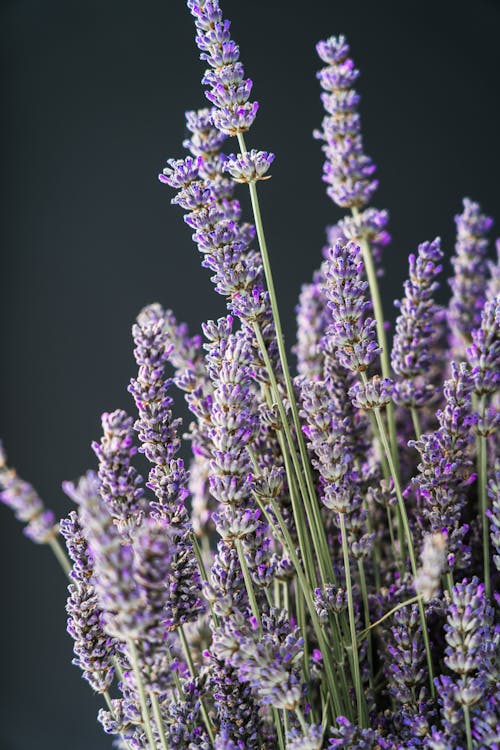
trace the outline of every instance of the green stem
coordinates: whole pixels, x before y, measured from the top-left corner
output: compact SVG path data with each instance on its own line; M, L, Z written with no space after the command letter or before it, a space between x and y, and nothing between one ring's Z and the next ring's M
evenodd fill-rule
M151 750L155 750L156 746L150 717L146 699L146 695L143 684L140 669L137 650L133 639L127 639L127 643L131 666L134 674L140 704L143 723L149 745Z
M324 560L325 553L328 549L325 534L315 490L311 467L308 456L303 435L289 367L281 322L267 244L265 237L256 184L253 180L249 185L252 207L257 235L276 333L276 339L280 361L283 372L285 387L291 410L303 472L294 464L296 473L304 500L309 496L308 511L311 515L310 520L313 533L316 537L317 551L320 562L328 568L328 560L333 570L328 552ZM284 409L280 413L292 456L296 458L295 448ZM248 153L243 134L238 132L238 142L242 154ZM276 392L278 408L281 400L276 386L272 385ZM272 370L272 366L266 364L270 377ZM307 487L303 487L304 477ZM266 347L260 342L261 349ZM330 578L332 570L329 570Z
M397 471L393 459L383 421L380 413L380 409L374 409L381 440L387 457L393 480L407 547L410 560L413 578L416 579L417 569L416 558L413 544L413 540ZM435 698L435 692L433 668L429 637L426 621L425 612L422 599L418 598L418 604L426 655L431 695Z
M153 709L153 714L156 726L160 740L162 750L169 750L167 739L165 733L164 727L157 695L153 691L149 692L149 696Z
M362 559L358 559L358 568L363 605L364 615L365 629L369 629L370 622L370 618L367 589L365 571L363 561ZM370 630L368 633L368 651L369 673L369 684L372 691L373 691L373 677L374 673L373 658L373 645Z
M348 598L348 610L351 642L350 646L353 654L353 678L356 696L358 723L361 727L365 727L365 721L364 698L360 672L355 621L354 604L352 582L351 577L345 518L343 513L338 513L342 540L342 546L346 583Z
M257 601L254 588L243 549L241 540L235 540L235 545L237 552L240 565L243 575L245 586L249 600L250 606L253 614L259 626L259 632L262 633L262 625L259 607Z
M478 434L477 445L478 486L482 521L483 556L484 562L484 573L485 593L489 598L491 591L490 568L490 553L489 522L487 513L488 507L487 484L487 450L486 437ZM479 413L481 421L484 421L486 404L484 395L482 395L479 401Z
M360 244L372 301L377 330L377 338L379 346L381 350L380 360L383 377L387 378L391 378L391 371L385 326L385 320L379 286L375 267L370 247L366 239L360 238ZM393 458L396 465L399 469L396 428L394 411L394 407L391 402L387 408L390 442ZM353 206L352 214L355 219L359 221L359 212L357 208Z
M418 411L415 407L411 407L410 411L414 429L415 435L417 440L420 440L422 432L421 431L420 419Z
M188 642L183 626L181 624L178 629L179 634L182 644L184 653L190 674L194 678L197 676L196 669L193 661ZM213 730L205 704L202 698L200 696L200 710L210 739L213 744L214 741L214 735Z
M48 543L65 574L68 578L72 569L71 563L57 537L51 537Z
M330 660L328 657L331 651L320 623L314 605L313 595L310 586L296 552L294 543L291 537L284 519L274 500L270 500L271 508L280 528L281 534L279 533L271 516L258 496L254 496L275 535L287 551L294 566L304 599L310 615L311 623L317 638L320 649L323 655L327 687L332 699L334 710L337 716L342 713L334 670Z
M298 706L295 710L295 713L299 721L304 736L307 736L308 729L308 725L303 714L302 710Z
M467 744L467 750L473 750L473 744L471 726L470 714L468 705L463 705L463 711L464 715L466 732Z
M393 614L397 611L402 608L418 602L420 595L416 595L416 596L398 604L386 613L379 619L373 623L372 623L359 634L359 640L365 639L371 630L383 622Z

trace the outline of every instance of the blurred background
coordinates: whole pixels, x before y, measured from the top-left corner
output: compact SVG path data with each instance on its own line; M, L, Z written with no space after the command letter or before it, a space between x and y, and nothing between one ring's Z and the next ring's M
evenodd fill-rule
M199 81L203 68L194 45L192 19L181 0L1 0L0 33L2 122L0 224L2 333L0 430L10 461L61 517L71 509L60 480L74 478L96 464L89 443L100 436L100 413L119 407L133 410L126 386L135 371L130 329L137 312L148 302L159 301L197 331L201 321L224 314L223 299L214 293L178 207L168 205L173 193L156 179L167 158L183 156L184 110L205 106ZM500 220L497 202L500 165L498 77L500 5L496 0L348 1L226 0L222 3L261 107L247 145L276 152L271 180L261 184L260 195L288 346L294 341L294 309L301 285L320 263L325 228L343 215L327 198L321 179L322 154L311 134L323 118L315 72L320 66L313 47L318 39L345 32L362 75L359 84L366 151L379 166L380 187L373 204L390 210L393 242L384 255L387 272L382 284L386 315L394 319L393 299L400 296L409 254L422 241L441 235L447 259L453 251L454 217L464 195L480 201L485 211ZM0 750L111 748L111 741L94 721L101 704L71 664L72 644L65 631L66 582L49 550L31 545L7 509L0 507L0 562L2 597L0 652ZM180 397L178 413L186 414ZM244 188L238 193L247 207Z

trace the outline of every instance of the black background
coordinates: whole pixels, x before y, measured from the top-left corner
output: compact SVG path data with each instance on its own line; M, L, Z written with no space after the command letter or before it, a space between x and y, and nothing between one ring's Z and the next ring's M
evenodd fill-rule
M214 293L178 208L169 206L171 191L155 177L169 156L182 156L183 111L205 105L191 18L181 0L13 0L0 2L0 47L2 82L1 193L2 317L1 432L11 461L61 517L71 506L59 487L62 479L74 478L95 462L88 444L100 434L99 414L105 410L132 405L125 386L135 370L129 328L141 306L158 299L196 329L202 320L223 314L223 300ZM492 1L309 0L303 3L227 0L223 3L261 108L247 145L276 152L272 181L261 184L261 199L288 345L293 342L294 308L300 287L319 263L325 228L342 214L326 197L321 180L322 153L310 134L323 118L315 72L319 66L313 45L320 38L345 32L362 75L360 82L365 148L379 166L380 187L373 204L390 209L393 244L387 250L383 296L388 317L406 272L407 256L419 242L441 234L448 258L453 248L453 218L464 194L480 201L488 213L495 214L500 161L498 133L499 3ZM94 717L101 704L71 665L71 642L65 631L65 581L49 551L27 542L8 510L0 509L1 630L0 651L0 750L110 748Z

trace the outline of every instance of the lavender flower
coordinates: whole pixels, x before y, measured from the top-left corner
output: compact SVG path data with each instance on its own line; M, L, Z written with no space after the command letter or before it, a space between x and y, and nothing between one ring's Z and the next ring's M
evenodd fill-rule
M448 565L452 568L456 565L463 566L467 561L469 552L463 540L468 528L462 517L465 501L465 490L472 472L472 464L468 452L468 447L472 439L471 428L473 421L471 413L471 381L470 374L463 363L459 368L452 362L452 377L444 384L445 407L436 413L440 426L438 430L424 434L419 441L410 441L409 445L416 448L420 454L419 474L413 481L417 489L426 530L435 533L445 532L447 536L448 550Z
M391 747L382 737L378 731L373 729L362 729L353 725L346 717L340 716L336 718L338 726L332 729L332 737L329 742L329 748L333 748L349 750L384 750Z
M297 628L292 628L286 618L286 613L273 612L270 616L263 616L263 636L257 641L250 637L244 638L234 659L241 680L249 683L254 693L263 704L283 709L294 710L301 703L303 690L300 670L303 657L303 645L304 641Z
M119 640L135 639L142 635L144 626L142 615L145 604L144 594L134 577L134 555L131 543L124 540L108 509L107 503L99 496L87 496L81 507L81 521L87 540L94 567L93 581L99 605L103 612L103 628L108 635Z
M381 263L383 250L391 242L391 237L386 228L389 220L388 211L370 207L359 213L357 217L347 215L340 220L335 225L327 227L327 239L329 247L333 246L339 239L343 244L349 241L353 241L358 245L363 239L369 244L377 272L377 276L383 275L383 270Z
M137 450L133 443L133 419L122 410L117 410L110 413L104 413L101 418L103 433L100 443L93 442L92 447L99 460L99 469L100 493L111 515L117 522L122 530L126 529L130 531L141 522L144 506L142 482L142 478L131 464L132 459Z
M425 695L425 655L421 628L417 605L412 605L398 610L393 617L394 623L387 634L387 651L389 657L385 667L390 692L398 703L410 706L413 712L417 712L419 703Z
M472 344L467 350L467 357L472 370L471 374L473 379L475 392L480 396L495 393L500 387L500 294L486 302L481 314L481 323L479 327L471 332Z
M422 597L427 603L438 594L442 575L446 565L446 551L447 543L445 534L437 533L425 535L423 547L421 554L421 565L417 572L414 583L415 589Z
M329 312L323 290L324 283L321 272L315 272L312 283L303 285L301 291L298 304L296 308L297 320L297 342L294 348L297 359L297 370L300 377L315 380L321 379L323 375L324 359L320 345L329 321Z
M327 193L336 204L342 207L362 207L368 203L379 182L372 177L376 168L369 157L364 154L360 126L360 117L357 110L360 99L353 86L359 75L359 71L355 69L353 60L349 56L349 47L344 36L332 37L327 40L319 42L316 47L318 54L327 66L319 71L317 75L324 92L321 97L327 116L323 119L322 130L313 132L315 137L325 142L323 149L326 156L323 172L323 180L328 184Z
M437 679L436 683L439 690L443 725L449 742L458 747L463 739L463 723L457 715L457 711L466 713L482 699L486 692L491 647L495 645L491 630L493 614L484 593L484 586L476 577L469 581L465 579L453 587L447 614L447 622L444 629L447 646L445 652L445 664L455 676L450 678L444 675Z
M396 382L395 395L398 402L409 407L420 407L432 400L434 392L431 379L435 358L433 346L438 334L436 319L439 309L434 301L433 296L439 285L435 279L441 270L442 251L440 245L440 239L436 238L433 242L422 243L418 248L418 255L409 255L409 279L404 283L405 296L401 301L395 303L401 311L397 319L391 359L393 370L399 377Z
M309 725L305 733L300 731L297 729L291 729L287 734L287 750L321 750L323 743L323 739L324 731L322 725Z
M92 581L93 571L93 560L77 512L71 511L68 517L61 521L60 528L73 564L71 575L73 582L68 588L69 594L66 607L68 616L67 629L74 641L74 651L75 657L72 662L82 670L82 676L96 692L106 692L113 681L114 671L111 660L115 652L115 640L103 631L102 624L103 613L98 604L98 598ZM81 478L77 486L65 482L65 488L71 496L77 494L81 499L90 494L91 502L97 498L99 485L96 475L90 472L87 476Z
M244 132L252 125L258 110L258 102L248 102L253 82L245 77L244 67L239 60L239 47L230 37L230 22L223 19L218 0L188 0L188 6L194 18L197 31L196 43L201 52L200 59L204 60L212 69L205 72L202 83L211 87L205 94L215 108L212 115L215 126L225 134L234 135Z
M49 543L56 538L58 530L54 514L46 508L32 485L18 477L15 470L7 467L7 458L0 441L0 500L13 511L18 520L27 524L24 530L25 535L34 542L40 544Z
M241 681L235 668L214 658L211 665L210 686L213 692L219 730L215 748L228 748L233 747L237 750L245 748L249 750L256 750L261 747L262 737L262 721L258 705L255 700L248 684Z
M500 570L500 460L496 462L495 470L495 474L490 481L488 485L488 495L491 501L491 509L487 509L487 514L490 521L490 532L492 545L496 553L493 557L497 569Z
M364 315L370 307L365 295L368 284L361 277L363 265L359 257L360 248L352 243L345 245L338 242L329 252L325 272L325 291L332 317L332 322L327 331L327 335L336 351L336 356L341 365L351 371L365 371L380 351L375 338L375 321Z
M224 171L228 172L236 182L247 183L265 179L270 179L270 175L265 176L275 157L273 153L270 153L253 149L243 155L239 153L236 157L233 153L228 157L224 164Z
M485 290L487 274L487 260L486 255L488 242L486 236L492 225L492 219L481 213L480 205L466 198L463 201L463 213L455 217L457 232L457 239L455 247L455 254L452 260L454 275L449 281L452 292L448 313L448 323L453 336L454 353L457 358L463 356L465 345L470 342L472 330L479 328L481 312L485 299Z

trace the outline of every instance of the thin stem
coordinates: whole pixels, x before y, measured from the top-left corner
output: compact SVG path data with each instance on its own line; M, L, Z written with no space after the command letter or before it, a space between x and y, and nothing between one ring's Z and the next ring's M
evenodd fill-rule
M415 579L417 572L416 558L413 544L413 540L397 471L392 456L384 424L380 413L380 409L374 409L382 443L387 457L393 480L406 542L408 549L412 571L413 578ZM435 696L434 678L429 636L426 621L425 612L422 599L418 598L418 605L426 654L431 696Z
M415 434L417 440L420 440L422 432L421 430L420 419L418 411L415 407L411 407L410 411Z
M167 739L165 733L164 727L157 695L153 691L149 692L149 696L153 709L153 714L156 726L159 736L161 744L162 750L169 750Z
M366 239L361 238L360 244L372 301L376 323L378 344L382 351L380 357L381 366L383 377L390 378L391 371L385 326L385 320L379 286L370 246ZM390 444L395 464L399 467L396 430L394 410L394 406L391 402L387 408L387 413L389 428ZM359 212L357 207L352 207L352 214L355 219L359 220Z
M51 537L48 543L50 547L58 561L65 574L69 577L72 569L72 565L63 548L58 538L56 537Z
M130 660L135 679L140 704L143 723L149 745L152 750L155 750L156 746L150 717L146 699L146 695L143 684L140 669L137 650L133 639L127 639L127 643Z
M364 615L365 629L369 629L370 619L366 579L363 561L362 559L358 559L358 568L363 605ZM373 691L373 677L374 673L373 660L373 645L371 636L371 632L368 632L368 651L369 673L369 681L370 687Z
M189 645L183 626L181 624L178 629L179 634L182 644L184 653L190 674L194 678L197 676L195 667L190 650ZM214 735L213 730L206 707L202 698L200 696L200 710L210 739L213 744L214 741Z
M260 633L262 633L262 624L259 607L257 601L254 588L243 549L241 540L235 540L235 545L239 560L250 605L253 615L258 624Z
M337 716L342 713L334 671L328 655L331 651L315 610L312 592L296 552L294 543L291 537L284 519L274 500L270 500L270 504L281 531L280 535L273 520L267 509L258 496L254 496L277 539L282 538L281 544L287 551L294 566L311 620L312 625L324 658L324 664L328 690L332 698L334 710Z
M299 721L304 736L306 736L308 731L308 725L303 714L302 710L298 707L296 708L295 709L295 713Z
M365 638L371 630L383 622L393 614L400 609L415 603L420 599L420 595L417 595L395 606L376 621L360 633L358 639L361 640Z
M357 646L354 606L353 592L350 568L349 553L347 543L347 536L344 513L338 513L342 540L342 546L346 583L348 598L348 608L351 644L353 655L353 678L356 696L358 722L361 727L365 726L364 696L362 687Z
M198 565L203 581L208 581L208 577L203 558L202 550L200 548L198 539L193 532L192 539L194 552L197 559ZM219 626L218 618L215 612L212 601L209 604L212 620L216 628Z
M473 744L471 726L470 714L468 705L464 704L463 707L463 711L464 715L466 732L467 744L467 750L473 750Z
M316 530L317 542L319 542L318 554L320 563L327 548L325 531L323 527L310 464L304 439L287 358L286 350L269 255L265 237L256 184L253 180L249 185L250 194L256 230L271 307L276 333L276 341L285 384L286 391L292 414L292 419L295 430L298 447L306 483L306 487L302 486L304 479L300 470L295 467L299 483L304 500L309 496L308 510L311 514L310 520L312 528ZM243 134L238 132L238 142L242 154L248 153ZM293 440L289 441L292 460L296 455ZM284 426L288 441L289 424L284 413ZM281 400L276 388L278 406ZM328 566L329 557L327 554L324 563ZM271 376L272 366L266 365Z
M491 590L490 569L490 549L488 509L487 484L487 452L486 437L478 434L477 448L478 484L482 523L482 531L484 570L485 593L489 598ZM484 421L486 404L484 395L482 395L479 401L479 413L481 421Z

